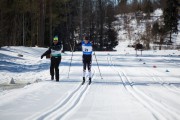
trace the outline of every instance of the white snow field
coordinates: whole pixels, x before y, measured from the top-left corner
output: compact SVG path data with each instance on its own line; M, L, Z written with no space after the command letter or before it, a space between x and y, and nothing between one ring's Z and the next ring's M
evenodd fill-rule
M94 55L93 54L92 71L92 84L88 86L88 79L84 85L81 85L82 79L82 52L74 52L71 67L69 70L72 52L65 52L62 56L62 60L59 67L60 71L60 82L50 81L49 66L50 60L45 58L40 59L41 54L47 50L46 48L28 47L3 47L0 51L0 120L180 120L180 51L176 50L148 51L143 51L143 55L136 56L133 48L126 48L127 44L126 42L120 42L116 52L112 52L107 51L95 53L99 65L99 69ZM15 84L9 84L10 80L14 80ZM22 54L24 57L18 57L18 54ZM68 75L70 69L69 78ZM99 72L100 69L101 75Z

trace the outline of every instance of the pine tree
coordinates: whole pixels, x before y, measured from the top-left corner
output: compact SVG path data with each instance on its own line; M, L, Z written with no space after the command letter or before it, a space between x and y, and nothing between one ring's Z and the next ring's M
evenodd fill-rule
M178 9L176 8L178 8L177 4L178 6L178 1L176 0L166 0L166 4L167 3L165 8L163 12L164 12L164 19L165 27L164 27L166 32L169 33L170 33L170 41L168 41L172 43L171 38L172 40L171 35L173 33L177 33L178 31L178 27L177 29L178 23Z
M106 20L107 28L108 28L105 33L105 37L106 35L105 40L105 44L106 42L105 46L107 49L108 50L113 50L114 47L118 45L117 34L117 33L114 28L112 24L113 22L114 20L115 22L115 16L114 14L115 12L113 8L113 4L112 6L111 4L107 6L107 11L106 15L107 13L106 18L107 18Z
M146 14L147 12L147 17L149 20L150 16L150 13L154 12L153 11L153 5L151 0L144 0L143 5L143 10Z
M128 12L128 5L127 1L129 0L122 0L120 1L118 7L119 5L119 9L120 13L124 14Z

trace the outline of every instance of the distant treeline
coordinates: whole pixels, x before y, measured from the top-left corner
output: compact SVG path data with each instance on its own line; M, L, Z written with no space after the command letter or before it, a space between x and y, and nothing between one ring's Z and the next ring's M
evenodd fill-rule
M129 0L0 0L0 46L33 46L37 45L40 46L48 46L51 44L53 36L58 35L59 39L60 39L64 46L64 50L72 50L74 45L78 44L79 41L82 40L82 36L84 33L88 34L90 39L93 43L95 49L100 50L112 50L118 43L117 36L117 32L114 28L112 23L116 20L115 15L118 14L125 14L125 13L141 11L148 13L152 12L154 9L165 6L163 0L154 1L148 0L143 0L143 2L138 2L138 0L133 0L130 5L127 1Z

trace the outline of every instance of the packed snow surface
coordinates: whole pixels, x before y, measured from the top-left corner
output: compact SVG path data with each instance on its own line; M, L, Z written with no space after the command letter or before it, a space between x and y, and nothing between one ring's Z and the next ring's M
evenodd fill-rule
M176 50L169 50L155 51L151 50L142 52L138 51L138 56L133 48L127 48L127 43L121 41L115 52L104 51L102 52L94 52L92 64L92 84L88 86L88 76L84 85L81 85L82 79L82 52L74 52L73 54L71 68L70 66L72 52L66 52L62 54L62 60L59 67L60 73L60 82L51 81L49 73L50 60L45 58L40 59L41 54L47 50L47 48L29 47L3 47L0 51L0 119L3 120L180 120L180 51ZM13 80L16 84L9 84Z

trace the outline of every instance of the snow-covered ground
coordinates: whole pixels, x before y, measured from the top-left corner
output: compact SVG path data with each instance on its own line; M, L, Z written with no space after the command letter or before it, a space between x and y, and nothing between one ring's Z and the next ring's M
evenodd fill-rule
M71 59L71 53L69 52L62 54L62 61L59 67L60 69L60 82L50 81L49 68L50 59L40 59L41 54L46 50L46 48L14 47L3 47L0 51L0 119L3 120L121 120L179 120L180 118L180 68L180 51L176 50L150 51L143 51L142 57L138 51L139 56L135 56L135 51L131 48L126 48L128 42L120 42L116 52L96 52L97 59L102 77L101 78L94 54L93 57L92 72L93 76L91 85L88 85L88 81L83 85L81 85L82 77L82 62L81 52L74 52L72 63L72 67L70 69L69 78L68 76L69 66ZM8 84L13 79L16 84ZM18 54L22 54L24 57L18 57Z
M62 61L59 67L60 71L60 82L51 81L49 73L50 61L48 58L40 59L41 54L47 50L47 48L29 47L4 47L0 49L0 120L121 120L180 120L180 73L180 51L176 50L157 50L143 51L142 57L139 50L137 57L133 48L126 48L131 41L125 41L120 43L116 48L117 52L96 52L96 57L93 55L92 74L93 76L91 85L88 85L88 79L84 85L81 85L82 79L82 52L74 52L72 62L71 68L69 68L72 52L67 52L62 54ZM127 39L126 31L122 30L123 27L118 22L117 29L121 28L118 38L122 40ZM180 43L180 36L178 32L178 35L174 35L173 40L178 46ZM162 16L162 11L158 9L154 12L154 16ZM136 21L132 21L131 25L137 28ZM143 31L144 27L142 24L139 28ZM134 32L141 31L136 28ZM97 65L96 58L97 58L99 68ZM134 38L139 36L133 36L132 40ZM19 55L23 55L23 57L17 56Z
M121 15L117 15L116 18L117 20L113 22L114 27L118 32L118 39L122 40L126 40L129 39L129 44L131 45L137 41L135 40L137 40L141 39L141 35L146 31L146 23L150 22L150 24L152 24L156 21L161 21L163 15L163 11L161 9L157 9L151 14L151 16L155 16L150 19L151 20L142 20L139 24L137 21L136 17L134 13L130 13L125 16L129 18L128 19L129 21L127 23L123 21L125 20L123 16ZM180 44L180 31L178 33L174 33L172 34L172 38L173 46L168 46L172 49L174 49L179 48ZM180 20L178 22L178 30L180 30ZM168 41L169 40L169 36L166 37L164 41ZM166 47L163 49L167 49ZM154 47L150 48L153 49L153 48ZM142 15L144 15L143 13ZM130 27L127 27L128 26Z

